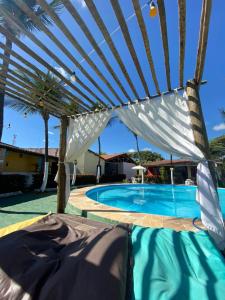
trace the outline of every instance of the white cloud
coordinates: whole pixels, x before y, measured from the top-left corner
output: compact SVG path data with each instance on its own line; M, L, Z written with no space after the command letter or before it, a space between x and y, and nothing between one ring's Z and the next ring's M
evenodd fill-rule
M86 8L86 4L84 0L77 0L77 1L81 6L82 8Z
M129 149L128 152L129 153L133 153L137 151L133 149Z
M48 134L53 135L54 135L54 132L50 131L48 131Z
M225 130L225 123L221 123L219 124L214 126L213 129L214 130L216 131Z
M152 149L147 147L146 147L141 150L143 151L152 151Z

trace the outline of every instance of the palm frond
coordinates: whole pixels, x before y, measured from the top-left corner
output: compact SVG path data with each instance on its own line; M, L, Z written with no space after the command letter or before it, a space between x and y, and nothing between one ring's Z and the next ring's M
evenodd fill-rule
M21 33L20 31L7 22L7 20L4 16L4 14L1 14L1 7L3 8L11 14L18 19L23 26L25 30L29 31L40 30L39 26L35 23L17 6L16 1L17 0L0 0L0 24L9 30L15 35L20 35ZM48 26L53 24L53 22L48 14L42 9L40 5L38 5L36 0L24 0L25 4L39 17L41 21L44 25ZM54 11L54 12L58 14L61 10L63 7L62 1L60 0L52 0L49 4Z
M15 110L20 113L26 113L27 115L31 115L39 113L39 110L36 108L30 105L25 103L16 102L9 104L9 107Z

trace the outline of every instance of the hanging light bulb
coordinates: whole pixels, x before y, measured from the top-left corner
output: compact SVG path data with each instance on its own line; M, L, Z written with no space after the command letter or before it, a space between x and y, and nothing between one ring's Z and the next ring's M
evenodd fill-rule
M148 4L150 5L150 9L149 13L150 17L155 17L157 14L158 13L157 8L154 2L155 1L150 1Z
M45 106L44 105L43 101L41 100L40 99L38 105L41 107Z
M72 82L76 82L76 74L77 73L73 72L70 78L70 79Z
M24 118L27 118L27 112L24 112Z
M10 129L11 128L11 124L9 122L7 129Z

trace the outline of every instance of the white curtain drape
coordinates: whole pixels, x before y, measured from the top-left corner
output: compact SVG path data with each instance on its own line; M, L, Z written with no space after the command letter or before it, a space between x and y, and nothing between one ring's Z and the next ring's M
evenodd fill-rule
M44 169L44 175L42 183L40 190L42 192L44 192L46 188L48 179L49 163L50 162L45 162Z
M71 185L73 186L75 184L76 180L76 163L74 163L73 166L73 174L72 181Z
M207 163L202 152L195 144L186 94L182 96L176 92L162 96L153 100L149 100L135 104L129 105L127 109L121 108L117 109L117 114L124 124L132 131L148 142L171 154L184 158L188 158L199 161L197 172L198 192L198 199L201 209L201 218L204 225L208 228L218 247L222 250L225 246L225 230L219 203L218 195L210 174Z
M102 132L106 126L112 114L112 110L110 111L101 111L101 112L84 115L82 115L74 119L70 118L68 130L67 146L65 158L65 164L67 181L66 188L66 200L68 200L70 189L70 173L69 164L79 159L82 154L85 153Z

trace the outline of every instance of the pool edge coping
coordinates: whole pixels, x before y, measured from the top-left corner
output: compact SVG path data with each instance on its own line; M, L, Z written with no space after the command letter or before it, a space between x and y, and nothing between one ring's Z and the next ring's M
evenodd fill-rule
M135 212L131 212L121 209L103 204L94 200L93 200L86 196L86 193L91 190L100 187L115 185L129 185L126 183L116 183L114 184L103 184L91 186L86 187L73 190L70 195L68 202L73 206L79 215L86 217L93 220L100 221L112 224L125 223L146 227L163 228L168 228L173 229L177 231L191 231L195 232L199 230L193 226L192 218L180 218L168 216L159 215L142 213ZM200 220L196 220L195 224L203 229L204 228Z

